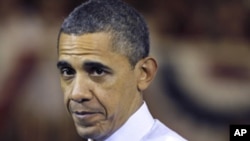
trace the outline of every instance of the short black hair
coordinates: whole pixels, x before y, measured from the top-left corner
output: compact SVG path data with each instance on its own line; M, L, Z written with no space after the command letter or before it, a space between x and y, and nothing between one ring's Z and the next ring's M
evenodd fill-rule
M123 54L127 56L130 62L133 66L141 59L147 57L149 53L149 34L147 25L143 18L135 9L131 7L127 4L119 0L89 0L74 9L64 21L62 25L60 30L59 37L62 32L68 34L81 35L91 33L100 32L104 32L111 33L112 38L113 50Z

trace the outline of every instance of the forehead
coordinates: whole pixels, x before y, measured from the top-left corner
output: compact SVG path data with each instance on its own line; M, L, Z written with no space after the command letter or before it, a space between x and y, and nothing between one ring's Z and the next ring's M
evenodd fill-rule
M120 67L121 63L124 66L130 66L129 60L128 60L127 56L115 51L114 52L112 48L112 44L111 35L108 33L101 32L99 33L95 33L80 35L71 35L63 33L61 33L58 44L58 54L59 52L58 60L61 61L65 61L73 65L73 64L78 66L79 65L81 66L83 62L87 61L91 61L98 62L110 67ZM114 63L114 59L116 62L120 62L118 63Z
M101 32L99 33L93 33L80 35L76 35L61 33L58 44L59 54L69 53L73 54L84 53L82 52L88 53L88 51L93 53L96 52L102 52L111 51L112 42L111 41L111 35L107 33Z

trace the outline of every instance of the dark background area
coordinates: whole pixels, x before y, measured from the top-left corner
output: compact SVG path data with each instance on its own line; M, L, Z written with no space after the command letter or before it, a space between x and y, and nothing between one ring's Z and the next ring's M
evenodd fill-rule
M153 115L187 139L193 141L229 141L229 124L250 124L250 118L250 50L249 45L250 30L249 26L250 20L250 2L246 0L124 0L142 13L148 23L151 35L151 55L157 58L159 65L158 75L152 85L145 93L145 98ZM77 135L71 119L64 108L62 93L60 89L58 72L56 68L57 55L56 51L57 35L63 20L76 6L84 2L80 0L55 0L51 1L41 0L0 0L0 99L0 141L75 141L82 139Z

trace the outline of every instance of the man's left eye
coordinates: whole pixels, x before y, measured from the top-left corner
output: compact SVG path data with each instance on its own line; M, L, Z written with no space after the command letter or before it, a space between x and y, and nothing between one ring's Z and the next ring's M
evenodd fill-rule
M95 67L91 69L90 75L93 76L101 76L105 75L106 72L101 68L99 68Z

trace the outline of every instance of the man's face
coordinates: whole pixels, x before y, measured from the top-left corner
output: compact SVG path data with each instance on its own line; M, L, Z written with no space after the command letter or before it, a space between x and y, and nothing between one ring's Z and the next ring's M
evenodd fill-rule
M62 33L59 40L59 60L57 66L61 73L61 85L64 95L64 100L68 110L72 116L78 133L82 138L91 138L99 140L103 140L109 136L115 131L139 108L143 101L137 87L137 74L136 69L132 69L127 57L111 50L111 38L109 34L105 33L94 33L76 36Z

